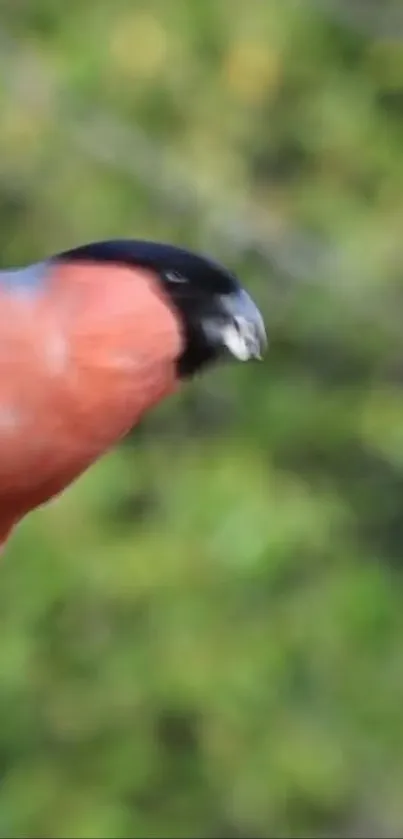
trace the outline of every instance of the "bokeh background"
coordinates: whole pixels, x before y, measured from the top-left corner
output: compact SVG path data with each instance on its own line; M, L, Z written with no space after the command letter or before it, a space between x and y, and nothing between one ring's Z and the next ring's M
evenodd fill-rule
M92 239L129 236L167 240L206 251L237 269L266 314L272 348L264 363L214 370L152 413L127 442L104 459L61 498L26 521L13 538L0 568L0 837L218 837L399 837L403 835L403 284L403 11L401 3L360 0L113 0L2 0L0 14L0 265L18 265Z

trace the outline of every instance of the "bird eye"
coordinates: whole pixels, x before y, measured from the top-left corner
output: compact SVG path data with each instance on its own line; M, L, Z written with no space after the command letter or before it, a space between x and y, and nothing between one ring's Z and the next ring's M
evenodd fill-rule
M187 283L187 278L180 273L181 272L173 271L168 271L170 272L166 272L166 278L169 282L178 283Z

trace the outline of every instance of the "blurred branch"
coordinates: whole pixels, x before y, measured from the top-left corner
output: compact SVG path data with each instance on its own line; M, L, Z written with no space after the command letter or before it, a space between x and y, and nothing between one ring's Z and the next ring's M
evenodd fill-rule
M352 264L343 246L333 240L328 241L299 227L285 226L274 213L268 222L266 209L264 222L259 218L256 206L237 195L218 196L217 191L196 185L191 172L172 151L167 150L162 143L138 126L126 124L112 113L101 108L92 108L88 101L78 97L71 101L60 88L57 78L50 75L48 63L45 71L34 51L15 42L3 31L0 36L0 69L6 89L13 99L19 99L23 107L31 108L36 97L51 95L55 102L55 112L63 107L63 132L69 144L92 160L119 172L135 184L143 184L148 193L167 214L195 219L194 227L198 232L199 248L217 253L230 264L249 257L271 278L266 288L271 308L272 323L281 321L299 285L325 285L334 294L348 297L350 310L362 311L362 298L349 294L357 274L357 264ZM388 329L393 328L390 310L386 315ZM367 295L366 310L370 310L370 301ZM376 318L381 318L376 301Z
M57 80L48 76L50 69L46 66L46 79L34 53L22 47L2 31L0 38L0 70L9 95L26 102L26 108L32 108L34 78L37 88L41 84L63 103L63 130L70 142L91 159L118 171L134 182L142 183L158 202L159 206L166 206L167 212L186 217L195 215L201 246L217 249L232 262L250 254L258 260L272 277L277 279L277 291L283 297L299 282L323 282L335 270L339 255L334 246L328 247L322 241L301 229L292 229L279 233L278 219L273 216L272 224L258 221L256 207L236 196L227 196L225 200L207 190L196 188L192 175L180 161L159 142L139 127L126 125L114 115L100 109L92 109L85 101L70 103L58 88Z
M111 115L100 112L87 116L80 120L70 120L71 135L82 150L92 158L120 171L127 176L144 183L150 191L168 207L169 211L181 215L194 214L202 218L203 236L216 242L220 250L228 252L235 260L250 251L258 256L267 266L268 270L279 272L283 278L292 281L321 278L328 265L329 251L322 243L300 230L289 231L280 237L256 219L256 210L252 204L248 204L233 196L228 201L218 200L207 191L203 193L195 187L191 176L172 154L165 152L162 146L139 128L127 127ZM273 229L278 228L277 220L273 218Z
M403 36L403 7L400 1L392 0L315 0L316 4L345 25L358 29L366 35L375 39L400 40Z

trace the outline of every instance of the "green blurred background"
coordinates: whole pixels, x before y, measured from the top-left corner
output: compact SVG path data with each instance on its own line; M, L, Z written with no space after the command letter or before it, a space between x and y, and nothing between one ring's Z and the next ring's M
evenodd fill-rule
M403 11L400 3L359 0L125 0L2 0L0 14L0 265L17 265L92 239L129 236L168 240L209 252L238 270L266 314L272 348L264 364L214 370L154 411L124 445L104 459L61 498L26 521L12 539L0 570L0 837L257 837L398 837L403 835L403 284Z

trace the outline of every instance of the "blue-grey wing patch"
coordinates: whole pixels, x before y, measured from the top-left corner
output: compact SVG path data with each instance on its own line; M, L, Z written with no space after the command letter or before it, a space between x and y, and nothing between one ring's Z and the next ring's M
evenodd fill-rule
M11 290L24 289L33 291L37 290L45 283L50 267L48 261L44 261L22 268L0 270L0 286L7 287Z

